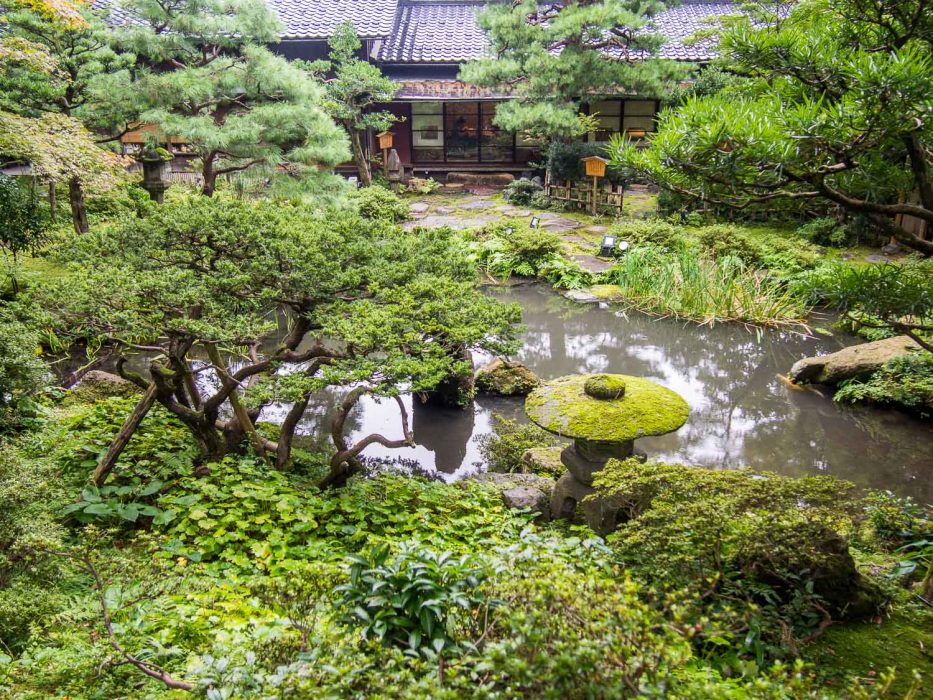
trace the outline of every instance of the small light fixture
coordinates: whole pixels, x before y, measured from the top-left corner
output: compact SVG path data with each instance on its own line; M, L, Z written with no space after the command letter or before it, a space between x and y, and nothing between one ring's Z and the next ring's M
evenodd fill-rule
M609 257L613 255L616 242L616 237L611 235L605 235L602 240L599 256L604 257Z
M394 133L390 131L384 131L376 135L377 137L380 150L388 150L392 148L394 139Z
M622 240L618 242L616 249L618 255L624 254L630 247L630 242Z
M631 139L642 139L646 137L647 133L645 129L633 128L626 131L627 136Z
M529 223L530 228L535 229L539 227L540 223L540 218L536 216L531 218L530 225Z
M513 227L509 226L505 228L505 233L509 235L511 235L513 232Z

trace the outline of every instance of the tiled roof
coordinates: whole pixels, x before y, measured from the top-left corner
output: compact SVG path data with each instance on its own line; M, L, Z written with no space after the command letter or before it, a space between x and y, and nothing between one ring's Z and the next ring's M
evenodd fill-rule
M370 38L386 36L392 31L398 8L398 0L266 0L284 27L281 37L285 39L324 39L330 36L338 25L348 21L352 22L361 37ZM109 12L108 22L113 26L134 23L133 15L125 9L119 0L93 0L94 7Z
M377 60L386 63L457 63L482 56L487 46L485 37L477 22L476 15L487 2L469 0L457 2L440 0L402 1L394 27L376 56ZM683 40L699 30L707 27L705 20L710 17L739 12L735 4L728 2L688 2L678 7L663 11L652 20L651 27L668 39L659 52L661 57L681 60L702 61L714 58L713 42L708 39L691 46L684 45Z
M400 7L394 29L381 47L376 59L385 63L457 63L481 56L486 46L485 36L477 21L476 15L487 3L465 1L456 3L446 2L420 2L416 4L404 4Z
M282 37L286 39L307 38L327 38L339 24L349 21L353 23L359 36L367 38L386 36L392 31L399 0L267 0L285 27Z
M710 28L709 19L725 15L740 13L739 7L729 2L689 2L659 13L652 21L652 26L666 38L659 52L661 58L690 61L707 61L716 57L715 40L707 39L686 46L683 41L701 29Z

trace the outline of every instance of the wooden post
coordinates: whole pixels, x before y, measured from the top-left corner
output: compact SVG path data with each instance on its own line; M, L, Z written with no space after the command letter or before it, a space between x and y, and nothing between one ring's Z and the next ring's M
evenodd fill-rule
M157 391L157 385L153 381L144 393L134 409L124 422L104 456L98 464L92 476L93 483L98 487L102 485L113 468L132 436L155 402Z
M591 210L591 214L595 216L597 213L598 191L598 177L593 175L593 183L592 192L593 196Z

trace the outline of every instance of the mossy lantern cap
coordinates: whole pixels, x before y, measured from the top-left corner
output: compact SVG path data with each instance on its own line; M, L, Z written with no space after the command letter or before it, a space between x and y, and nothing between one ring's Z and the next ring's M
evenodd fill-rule
M626 375L608 374L587 375L583 374L559 378L545 384L530 394L526 399L525 408L530 419L546 430L570 438L598 442L625 442L648 436L665 434L676 430L686 422L689 414L689 407L683 398L675 392L646 379Z

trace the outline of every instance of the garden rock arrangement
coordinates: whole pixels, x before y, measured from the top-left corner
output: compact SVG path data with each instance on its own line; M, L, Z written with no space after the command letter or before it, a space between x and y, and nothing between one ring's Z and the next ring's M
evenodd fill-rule
M677 393L648 380L624 375L596 374L563 377L543 385L526 398L525 409L531 420L544 429L560 436L573 438L573 444L561 451L561 461L568 470L557 482L551 497L551 516L577 520L582 518L593 530L602 535L615 529L618 506L612 499L588 498L597 492L592 485L595 474L604 468L609 459L625 459L636 455L634 442L637 438L674 432L685 423L689 414L689 406Z
M499 491L504 504L510 508L525 510L537 513L544 519L548 519L550 515L549 503L555 483L553 479L535 474L525 473L503 474L504 473L485 472L473 476L471 480L485 484L489 484Z
M495 359L479 368L475 376L475 384L478 391L482 393L505 396L515 396L526 395L540 385L540 380L535 373L519 362L512 362L501 359Z
M912 338L902 335L877 341L851 346L827 355L805 358L795 363L789 373L788 378L795 383L836 384L847 379L872 373L878 370L890 360L908 355L922 349Z

